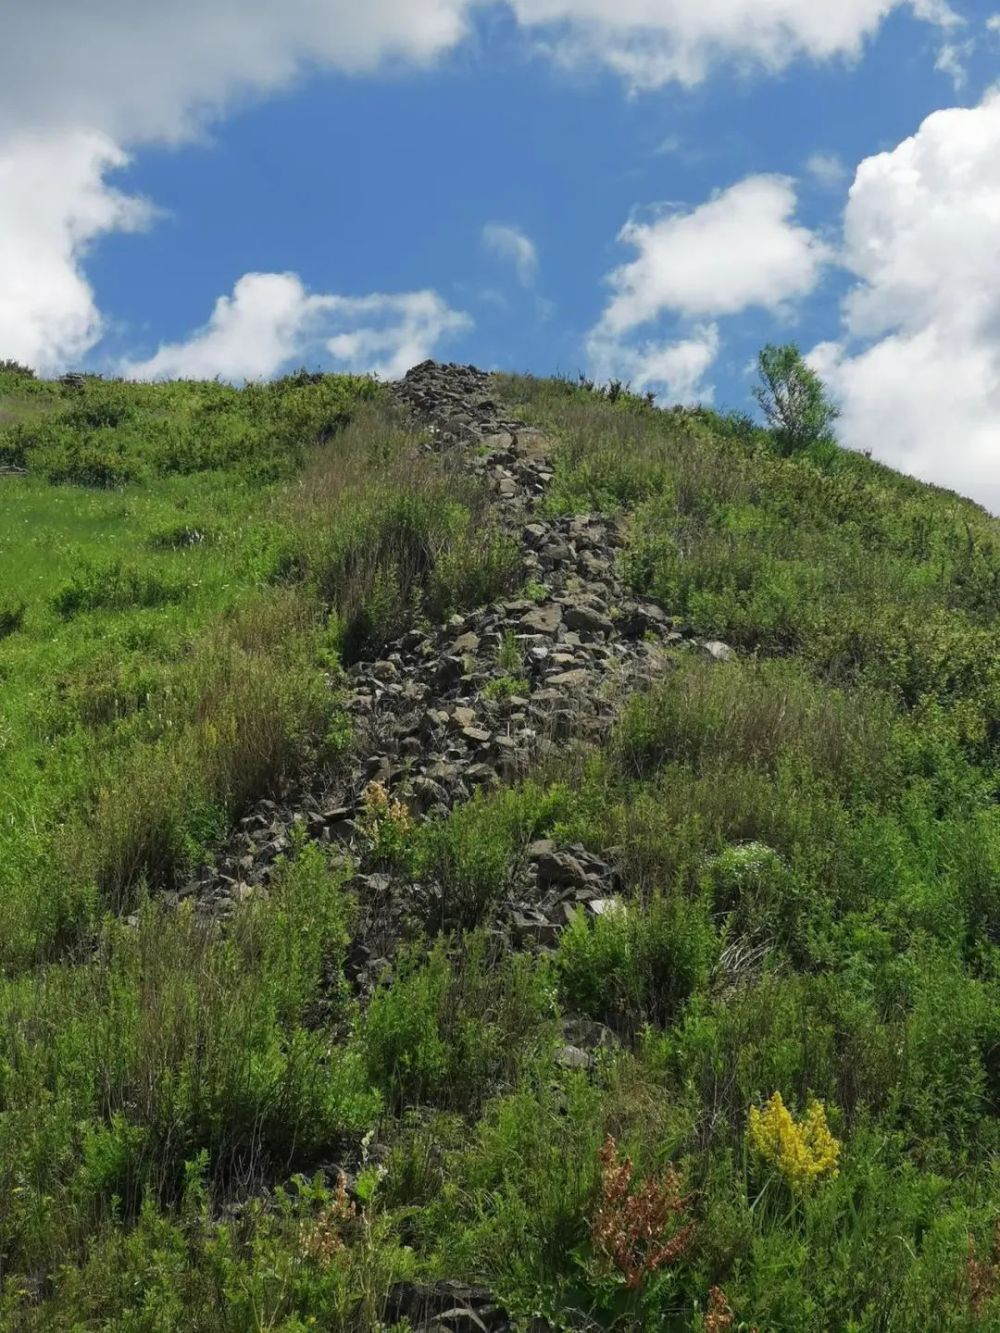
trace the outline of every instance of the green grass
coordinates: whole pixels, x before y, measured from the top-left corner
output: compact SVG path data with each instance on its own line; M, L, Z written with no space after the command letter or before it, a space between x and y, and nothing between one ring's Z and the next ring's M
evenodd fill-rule
M370 389L333 380L254 389L89 386L101 451L136 476L112 489L58 480L68 452L59 414L80 411L80 394L11 376L10 401L45 404L0 437L38 429L27 476L0 477L9 626L0 642L2 767L0 1057L0 1325L31 1330L377 1330L393 1283L451 1278L485 1282L521 1321L541 1314L557 1329L704 1330L711 1288L722 1288L736 1329L902 1333L1000 1327L1000 1256L991 1248L1000 1210L1000 775L997 524L974 505L826 445L787 458L743 419L655 409L555 381L501 380L498 389L556 439L555 512L616 508L627 517L626 576L701 633L733 642L740 659L723 667L694 656L625 708L606 746L568 755L425 826L401 828L387 861L443 888L440 912L368 1004L354 998L344 974L358 919L346 872L315 846L293 845L268 896L245 903L220 932L160 901L249 800L304 764L334 764L346 742L329 673L414 621L500 596L517 582L516 551L490 527L488 498L417 442ZM529 843L544 836L616 857L621 904L594 921L580 913L549 957L513 953L482 929L520 874ZM632 1159L636 1186L675 1165L688 1196L674 1224L690 1224L675 1257L629 1287L592 1232L607 1135ZM778 1092L796 1117L820 1098L840 1147L839 1172L798 1193L747 1145L748 1112ZM567 1016L610 1029L590 1068L573 1068L560 1023ZM520 689L518 644L504 643L497 694ZM350 419L327 431L330 402L347 394ZM335 1163L353 1171L353 1205L336 1191ZM220 453L199 417L218 400ZM191 473L174 466L207 451L218 465Z

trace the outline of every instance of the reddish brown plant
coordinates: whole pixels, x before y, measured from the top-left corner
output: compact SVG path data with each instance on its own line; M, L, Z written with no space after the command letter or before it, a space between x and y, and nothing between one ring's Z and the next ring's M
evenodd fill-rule
M965 1275L970 1309L975 1319L981 1318L987 1305L1000 1289L1000 1219L994 1225L993 1243L989 1255L983 1259L979 1258L975 1239L970 1233L965 1268Z
M734 1314L722 1289L716 1286L710 1289L708 1307L704 1322L705 1333L727 1333L732 1328L734 1321Z
M595 1249L624 1276L629 1289L636 1289L650 1273L677 1262L689 1247L694 1231L694 1222L686 1222L671 1231L671 1226L688 1211L693 1196L682 1194L680 1174L672 1164L668 1166L661 1179L647 1179L634 1193L632 1189L633 1166L629 1157L619 1158L616 1141L609 1135L600 1151L601 1175L600 1198L591 1220L591 1236Z

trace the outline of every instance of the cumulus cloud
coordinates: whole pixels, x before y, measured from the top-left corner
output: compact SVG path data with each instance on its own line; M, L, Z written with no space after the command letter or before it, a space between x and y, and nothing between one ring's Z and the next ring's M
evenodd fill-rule
M1000 92L992 92L978 107L942 110L929 116L914 134L891 151L868 158L858 168L845 215L844 261L859 281L843 302L844 338L815 348L811 358L843 402L840 436L851 447L872 449L878 457L914 475L963 491L1000 512L1000 246Z
M666 214L650 223L628 222L618 239L636 250L636 259L612 272L609 281L614 293L601 322L611 334L620 334L651 320L668 310L696 318L733 314L752 306L773 310L812 291L830 254L828 248L808 229L794 222L796 199L793 183L785 177L756 175L747 178L687 213Z
M292 364L326 353L349 370L397 377L418 361L426 358L443 338L471 328L470 317L452 309L432 291L358 297L310 293L295 273L247 273L236 283L232 295L219 297L207 324L182 342L163 344L149 360L128 362L122 371L131 378L220 378L231 380L269 377Z
M512 225L493 222L485 225L482 232L482 243L487 251L512 265L522 286L530 286L534 283L538 269L538 256L536 244L520 229Z
M92 243L105 232L139 229L149 221L152 211L144 201L122 195L106 182L106 174L124 165L126 156L104 135L83 131L60 135L25 134L0 145L0 357L9 356L48 372L83 354L100 336L104 324L80 265Z
M176 142L197 133L205 120L241 98L284 87L305 69L322 67L360 73L391 60L427 62L461 39L468 19L469 0L370 0L362 7L349 0L286 0L279 6L264 0L178 0L169 6L147 0L105 0L85 7L70 0L47 0L41 8L14 4L4 16L4 38L0 49L0 356L15 356L49 371L82 358L101 336L103 323L84 271L89 246L102 234L137 227L150 218L149 206L122 196L109 182L109 174L126 163L125 148L152 142Z
M85 6L74 0L43 0L42 5L9 5L0 52L0 157L5 164L3 210L17 196L17 226L6 227L8 211L0 212L6 237L0 283L6 298L3 354L14 354L13 327L21 349L37 345L46 365L83 356L99 337L102 324L85 277L86 248L101 234L136 225L143 211L116 193L107 178L127 152L152 142L181 142L240 101L287 87L306 72L327 69L363 74L393 63L427 64L462 41L477 11L502 3L526 33L560 62L584 57L605 62L635 88L697 83L717 61L739 59L773 70L800 56L818 59L855 54L891 11L906 8L927 21L948 25L953 17L944 0L839 0L836 5L807 0L419 0L282 0L177 0L169 6L152 0L104 0ZM24 143L42 144L53 180L38 199L35 228L35 165ZM17 280L18 272L33 275L30 284ZM100 144L87 155L80 143Z
M127 142L184 138L196 129L206 114L216 113L235 99L288 86L302 71L325 67L354 73L370 71L391 58L426 63L461 40L468 22L470 0L313 0L175 0L167 6L154 0L100 0L99 4L80 5L76 0L45 0L41 6L10 5L4 15L4 40L0 48L0 124L58 128L87 124Z
M655 88L673 81L690 87L702 81L717 62L734 59L770 70L780 69L801 56L823 61L837 57L854 58L891 12L907 8L918 18L946 27L959 21L945 0L839 0L833 4L813 0L649 0L509 0L520 23L539 32L549 53L567 63L589 60L608 64L636 90Z
M611 297L586 343L590 364L596 376L626 378L638 389L652 388L658 395L686 402L710 399L712 390L703 381L721 345L716 319L756 307L776 311L813 291L833 253L813 232L795 222L796 197L793 182L786 177L752 175L688 212L667 213L645 224L632 220L619 232L619 241L632 247L637 256L608 275ZM681 324L682 337L638 336L636 331L669 318Z
M375 294L357 298L331 297L330 315L338 321L352 324L351 328L329 339L326 344L328 351L349 370L368 371L390 378L401 376L407 369L431 355L441 340L468 331L473 325L468 314L454 310L434 291L388 295Z
M599 328L590 335L586 348L592 373L601 381L616 379L628 382L636 392L652 391L659 397L679 403L711 402L713 394L712 387L704 383L704 377L715 360L719 349L719 336L716 324L696 326L689 337L664 341L648 340L632 345L608 335L606 331Z

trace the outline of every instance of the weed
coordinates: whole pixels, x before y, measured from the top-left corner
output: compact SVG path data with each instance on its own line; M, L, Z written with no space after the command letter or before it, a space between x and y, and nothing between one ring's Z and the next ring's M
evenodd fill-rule
M690 1213L692 1196L683 1194L680 1174L673 1165L668 1166L660 1180L646 1179L636 1191L632 1187L633 1169L631 1159L620 1156L614 1139L609 1135L600 1151L600 1195L590 1221L591 1239L595 1250L621 1275L627 1288L636 1289L656 1270L677 1263L688 1251L694 1236L694 1222L682 1220Z
M0 640L10 636L22 628L27 608L27 604L23 601L15 602L4 597L0 602Z

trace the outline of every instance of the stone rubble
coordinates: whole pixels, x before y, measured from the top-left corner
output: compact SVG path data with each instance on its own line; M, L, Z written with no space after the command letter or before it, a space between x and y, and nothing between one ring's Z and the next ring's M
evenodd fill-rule
M358 663L347 671L350 714L368 752L335 794L306 792L287 802L262 801L242 822L220 857L177 896L195 896L199 911L222 917L250 896L265 894L294 829L337 848L357 869L352 882L362 915L349 965L354 983L366 991L384 974L398 942L429 926L454 924L440 884L415 884L378 866L367 865L359 825L365 790L376 781L418 821L440 817L481 789L512 782L567 742L595 742L607 735L621 702L673 668L680 650L698 650L723 663L735 654L721 641L698 642L657 603L631 595L618 564L627 537L622 519L597 513L549 517L542 506L555 471L542 433L506 416L491 395L490 377L471 366L418 365L394 388L399 400L429 431L428 449L458 451L464 465L491 488L501 524L521 541L524 585L531 593L457 615L430 629L414 628L388 647L379 660ZM611 858L544 843L529 848L491 922L495 932L523 947L550 948L575 911L605 912L621 888Z
M394 389L399 400L428 430L427 449L457 451L466 467L490 486L502 525L521 542L525 595L473 610L428 629L414 628L386 649L381 658L349 668L349 710L365 752L335 791L305 790L280 802L265 799L242 820L226 848L180 893L210 918L226 917L241 900L266 895L278 863L300 835L331 845L331 854L350 867L359 913L347 960L348 977L362 995L387 978L399 943L429 928L454 924L442 885L414 881L372 862L364 837L365 793L375 782L417 822L442 816L483 788L516 781L537 762L568 744L598 741L607 734L622 701L672 670L680 651L698 651L723 664L736 654L720 641L699 642L660 605L631 595L618 565L626 533L622 520L598 513L549 517L542 506L555 471L543 434L507 417L492 397L489 376L471 366L417 365ZM551 949L576 912L601 916L620 909L623 899L614 848L598 854L542 838L528 846L488 924L499 948ZM386 1323L408 1320L415 1333L512 1333L517 1326L486 1287L449 1281L426 1285L398 1283L387 1296ZM565 1069L589 1070L618 1040L606 1026L572 1015L564 1019L556 1062ZM540 1318L525 1326L535 1333L550 1327Z

